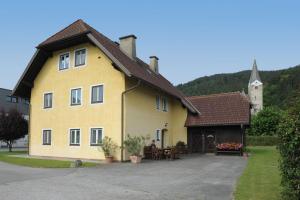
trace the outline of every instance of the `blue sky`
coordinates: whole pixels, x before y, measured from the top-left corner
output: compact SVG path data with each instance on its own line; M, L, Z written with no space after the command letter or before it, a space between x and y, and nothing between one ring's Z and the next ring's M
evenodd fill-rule
M197 1L156 0L142 1L117 1L113 0L107 1L58 1L54 0L48 1L18 1L10 0L1 3L0 12L0 22L1 26L0 37L0 57L1 61L0 72L0 87L13 88L26 66L35 50L35 46L51 35L80 18L113 40L117 40L121 36L134 33L137 37L137 52L138 56L148 62L149 56L154 55L159 57L160 72L174 84L184 83L201 76L210 75L218 73L227 73L250 69L254 58L256 58L260 70L272 70L294 66L300 63L300 1L281 1L269 0L236 1L232 0L222 1L217 0Z

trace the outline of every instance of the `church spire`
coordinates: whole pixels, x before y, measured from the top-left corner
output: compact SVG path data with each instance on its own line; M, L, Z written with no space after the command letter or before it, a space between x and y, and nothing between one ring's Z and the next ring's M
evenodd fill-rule
M251 74L250 78L249 83L250 84L255 81L257 80L257 81L261 82L261 81L258 70L256 62L256 59L254 59L254 61Z

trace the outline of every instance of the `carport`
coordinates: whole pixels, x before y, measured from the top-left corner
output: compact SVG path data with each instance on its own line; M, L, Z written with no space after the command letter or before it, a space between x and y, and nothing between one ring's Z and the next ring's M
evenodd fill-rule
M188 130L187 142L190 152L197 153L207 153L214 152L216 144L227 143L240 143L244 145L246 140L245 135L245 131L250 123L250 103L246 95L240 92L233 92L231 93L226 93L202 96L198 96L188 97L188 100L192 102L193 104L201 113L200 115L189 114L185 124Z

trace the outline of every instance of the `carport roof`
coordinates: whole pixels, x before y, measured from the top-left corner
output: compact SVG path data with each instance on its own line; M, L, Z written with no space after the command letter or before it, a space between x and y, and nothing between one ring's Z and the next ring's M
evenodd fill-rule
M230 93L225 93L209 95L201 96L192 96L187 98L197 109L201 111L201 114L197 115L190 113L187 118L185 125L188 127L203 126L211 126L234 125L248 125L250 122L250 103L247 97L244 93L236 92L232 92Z

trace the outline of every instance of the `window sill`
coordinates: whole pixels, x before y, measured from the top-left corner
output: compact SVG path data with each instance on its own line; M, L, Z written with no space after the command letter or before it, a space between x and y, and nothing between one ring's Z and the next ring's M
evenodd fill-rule
M47 144L49 143L43 143L45 144L41 144L45 146L50 146L51 144L52 143Z
M80 146L80 144L70 144L70 146Z
M102 144L90 144L90 146L102 146Z

